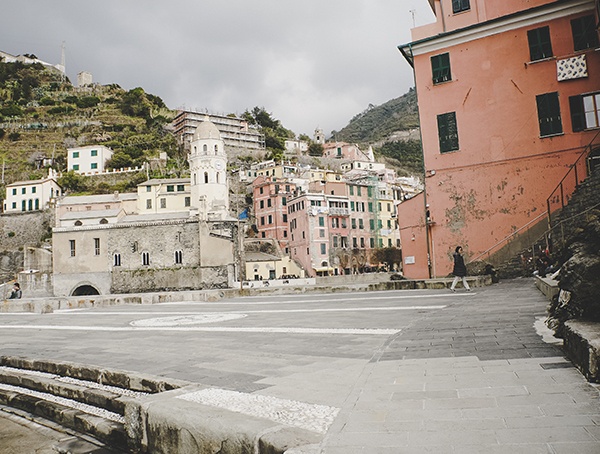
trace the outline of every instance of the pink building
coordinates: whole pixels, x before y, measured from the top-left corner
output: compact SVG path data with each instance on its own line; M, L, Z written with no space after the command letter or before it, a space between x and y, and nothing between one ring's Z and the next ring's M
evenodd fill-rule
M259 238L269 238L277 240L285 254L289 254L288 244L290 239L289 234L287 203L290 198L296 190L296 185L285 180L279 181L275 178L260 176L253 181L253 206L256 226L257 226Z
M288 207L290 223L291 240L289 244L291 258L301 264L308 276L342 274L346 264L341 256L347 251L349 230L348 231L349 203L347 197L338 195L321 193L304 193L290 200Z
M529 0L428 0L436 16L436 23L413 29L412 42L398 47L414 71L419 106L425 165L425 194L398 206L406 277L446 276L452 268L451 253L457 245L462 245L468 260L498 256L515 231L544 231L546 226L548 198L571 166L592 141L600 125L600 58L598 34L598 0Z
M359 161L372 161L367 154L361 151L357 145L343 142L329 142L324 144L323 145L323 157Z

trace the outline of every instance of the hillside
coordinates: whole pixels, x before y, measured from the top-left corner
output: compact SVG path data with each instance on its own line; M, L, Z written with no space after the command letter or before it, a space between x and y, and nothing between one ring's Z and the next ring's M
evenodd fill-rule
M423 159L422 150L418 128L419 124L416 92L412 87L407 93L400 97L391 100L379 106L370 105L366 110L352 118L347 126L340 130L332 132L332 138L341 141L360 144L364 148L370 145L373 147L376 158L395 168L402 175L421 175L423 166Z
M56 170L66 170L66 148L83 145L103 144L116 151L108 165L112 168L136 166L165 150L177 164L178 150L175 138L165 129L174 115L159 97L146 93L140 87L127 91L114 84L106 86L75 87L58 72L44 68L41 64L0 63L0 162L4 167L4 183L43 177L47 171L41 166L42 158L51 159Z

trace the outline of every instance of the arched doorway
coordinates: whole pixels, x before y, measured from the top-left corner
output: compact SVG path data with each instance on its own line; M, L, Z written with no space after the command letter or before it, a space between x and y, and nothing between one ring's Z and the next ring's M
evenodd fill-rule
M74 290L71 296L85 296L96 295L100 295L99 291L94 287L90 285L80 285Z

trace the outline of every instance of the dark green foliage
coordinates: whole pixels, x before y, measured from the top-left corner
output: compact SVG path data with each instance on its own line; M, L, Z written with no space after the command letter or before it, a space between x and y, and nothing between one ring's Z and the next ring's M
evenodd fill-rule
M46 97L44 97L40 99L39 104L42 106L52 106L56 104L56 103L52 98Z
M73 107L69 105L66 105L62 106L57 106L53 107L48 110L48 113L53 115L58 114L66 114L70 113L74 111Z
M23 115L23 110L18 106L14 104L12 104L7 106L0 109L0 112L3 116L8 117L19 117Z
M376 148L374 151L384 156L397 160L401 166L415 173L421 173L423 170L423 155L421 141L409 140L407 141L387 142L379 148Z
M21 138L21 134L17 132L11 132L8 136L9 140L13 141L13 142L17 141Z
M59 185L65 190L72 192L82 192L88 189L85 177L82 176L76 173L72 170L62 174L58 181Z
M396 131L417 128L419 124L416 94L414 89L411 88L409 92L399 98L393 99L379 106L370 105L366 110L352 118L348 125L341 130L332 132L332 136L337 140L355 143L373 143L387 138L392 133Z
M0 139L3 139L6 133L6 131L2 128L0 128Z
M387 247L385 248L378 248L373 251L373 257L374 261L381 263L385 263L390 271L393 269L396 264L399 268L402 263L402 250L398 248L392 247Z
M270 113L266 111L264 107L254 107L251 111L247 111L241 116L249 122L249 124L257 126L259 130L265 137L265 144L267 149L270 153L271 159L281 159L285 148L284 141L289 138L294 138L295 134L281 125L280 121L272 117Z
M308 148L308 153L310 156L321 157L323 154L324 149L323 145L315 142L311 142Z
M100 100L98 97L94 96L88 96L81 98L77 98L76 103L77 107L82 108L87 108L94 107L99 104Z

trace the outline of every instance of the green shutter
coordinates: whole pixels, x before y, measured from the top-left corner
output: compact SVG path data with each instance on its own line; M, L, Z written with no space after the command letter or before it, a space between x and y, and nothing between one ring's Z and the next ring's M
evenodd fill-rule
M431 57L432 73L433 83L437 84L451 80L451 70L450 66L449 53L444 53L444 54L433 56Z
M459 150L458 136L456 120L456 113L453 112L442 114L437 116L438 129L440 152L443 153Z
M553 55L550 37L549 26L539 28L527 31L530 53L530 57L531 61L535 61L552 57Z

